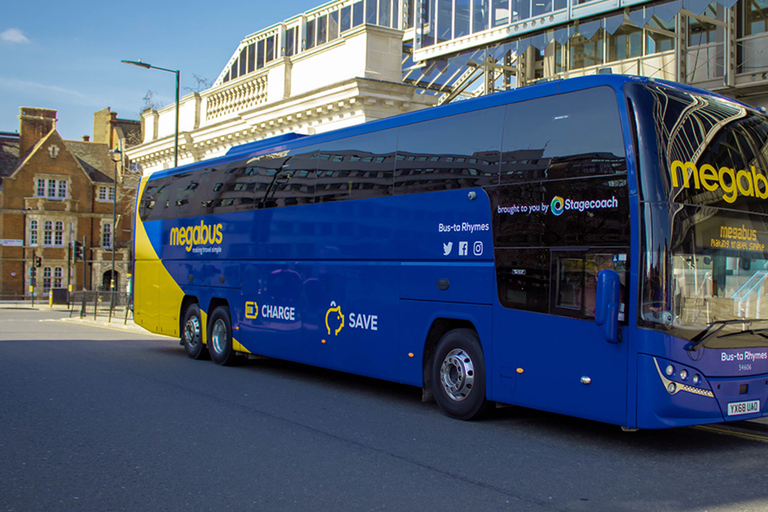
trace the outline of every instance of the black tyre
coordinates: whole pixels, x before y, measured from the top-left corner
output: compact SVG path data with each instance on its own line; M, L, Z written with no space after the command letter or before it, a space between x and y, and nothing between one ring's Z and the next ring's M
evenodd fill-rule
M207 358L208 354L207 350L203 342L203 336L201 316L200 310L198 304L191 304L186 309L182 326L181 339L183 345L188 356L193 359L202 359Z
M234 362L236 355L233 348L232 337L232 328L231 317L228 306L220 306L215 308L209 320L208 350L212 359L219 365L230 365Z
M471 420L481 417L491 409L492 405L486 398L486 376L482 348L476 331L466 328L451 330L443 336L437 346L432 365L432 386L435 399L441 410L448 416L463 420Z

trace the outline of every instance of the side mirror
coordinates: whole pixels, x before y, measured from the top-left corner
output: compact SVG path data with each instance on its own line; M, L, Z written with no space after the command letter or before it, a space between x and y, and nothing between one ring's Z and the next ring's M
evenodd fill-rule
M620 292L621 284L619 275L615 270L609 269L604 269L598 274L595 309L595 323L602 328L605 339L610 343L620 343L618 321L620 307Z

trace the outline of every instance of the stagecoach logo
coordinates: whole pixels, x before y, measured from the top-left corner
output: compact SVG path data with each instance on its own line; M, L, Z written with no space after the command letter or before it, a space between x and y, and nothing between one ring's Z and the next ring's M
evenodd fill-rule
M564 210L564 203L563 198L559 196L554 196L550 204L550 208L552 212L556 217L562 214Z
M618 200L613 195L610 199L588 200L580 200L564 199L559 196L555 196L550 203L550 208L554 216L559 216L565 211L571 211L573 210L581 212L592 210L618 208L619 204Z
M223 236L222 232L223 226L221 223L213 225L206 225L202 220L199 225L176 228L172 228L170 232L170 246L178 245L185 246L186 251L189 252L195 248L195 252L202 252L197 250L199 246L208 246L221 244L223 240ZM213 251L213 248L208 247L206 252L221 252L220 246L217 251Z

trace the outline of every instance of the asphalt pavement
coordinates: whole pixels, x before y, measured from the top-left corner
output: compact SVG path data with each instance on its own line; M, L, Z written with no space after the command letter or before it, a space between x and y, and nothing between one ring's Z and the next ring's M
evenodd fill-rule
M499 408L483 421L461 422L445 417L433 403L423 404L417 388L270 359L245 361L240 365L225 368L208 361L190 361L176 339L148 334L131 322L70 318L65 310L50 309L10 311L0 304L0 482L0 511L213 510L315 511L320 510L390 510L422 512L460 510L547 512L763 512L768 509L767 467L768 435L761 432L740 433L713 426L627 433L615 426L517 407Z
M95 318L93 316L87 315L82 318L75 312L71 318L63 318L62 321L68 321L114 329L139 332L146 334L152 334L142 327L136 324L131 316L125 318L123 311L120 314L111 318L102 315ZM768 417L758 419L733 422L728 423L728 426L739 429L756 430L768 432ZM36 306L38 310L55 309L62 311L69 311L69 309L63 306L45 306ZM156 335L166 338L166 336Z

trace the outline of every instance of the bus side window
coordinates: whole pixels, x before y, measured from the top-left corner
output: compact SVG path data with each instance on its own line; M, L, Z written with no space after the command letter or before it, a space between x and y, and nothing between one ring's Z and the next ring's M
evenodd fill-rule
M504 113L503 107L495 107L447 118L432 120L401 127L399 131L395 177L395 193L399 195L498 185L501 136Z
M385 130L372 134L367 134L328 144L317 155L317 167L316 202L341 201L389 196L393 194L394 170L395 166L396 130Z
M623 321L625 317L626 301L626 253L601 253L563 254L552 259L556 262L554 290L554 309L553 313L590 319L594 318L598 275L602 270L609 269L615 270L619 274L622 284L619 320Z

